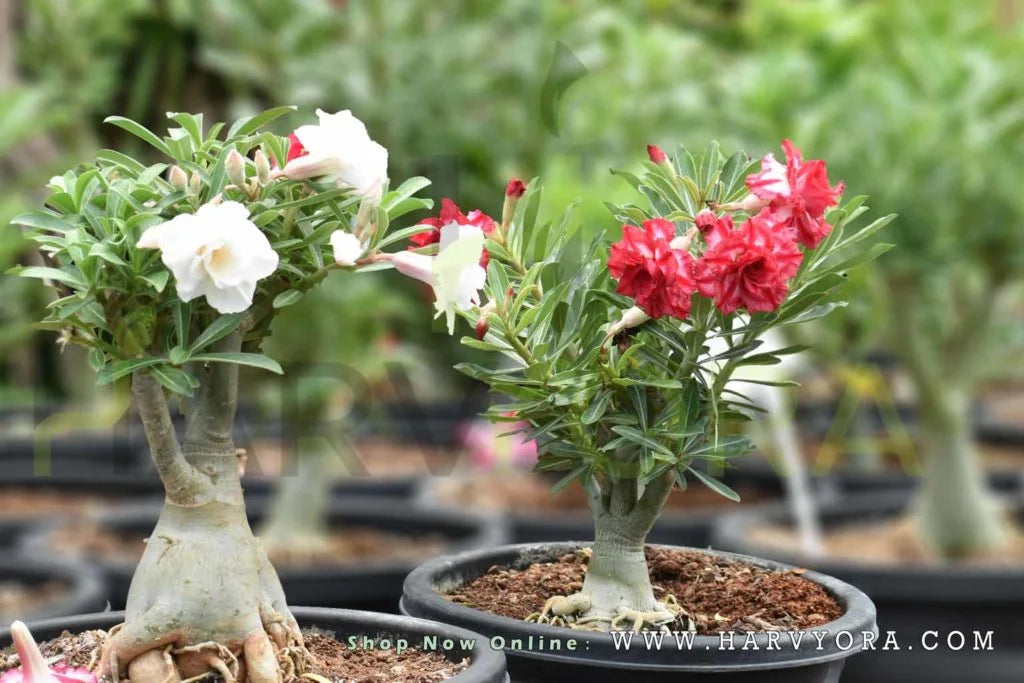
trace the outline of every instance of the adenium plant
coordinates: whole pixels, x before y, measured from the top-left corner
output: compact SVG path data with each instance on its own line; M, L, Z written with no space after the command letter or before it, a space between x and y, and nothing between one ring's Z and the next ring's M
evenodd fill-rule
M483 305L467 315L482 338L463 338L464 344L502 354L513 361L513 367L458 366L508 400L489 409L491 420L528 423L527 435L538 443L540 470L565 472L556 489L578 481L588 493L596 534L589 566L581 593L550 599L539 619L559 618L577 627L658 626L674 620L673 605L655 599L644 556L644 543L672 488L695 480L736 501L737 495L706 466L746 451L749 441L722 428L731 421L751 419L760 409L743 396L736 370L744 366L774 364L802 347L760 348L766 331L818 318L844 303L835 300L846 269L883 253L889 244L861 250L862 242L889 222L889 216L859 228L852 222L866 210L863 196L839 205L843 184L830 184L823 160L806 161L787 140L785 164L770 154L754 164L741 152L725 158L714 143L697 156L681 148L672 156L652 145L642 175L618 171L645 199L647 204L611 207L623 225L621 237L611 245L600 235L579 256L573 253L568 215L557 227L537 224L540 189L532 186L505 221L483 241L490 256Z
M294 108L281 107L225 125L206 126L202 115L168 114L174 125L164 138L125 117L107 119L154 147L166 160L149 165L112 149L52 180L45 208L14 219L37 245L50 265L15 269L17 275L43 279L60 293L42 326L60 331L60 342L83 345L101 384L131 378L132 391L166 495L164 507L133 578L123 625L107 642L101 668L117 681L126 673L135 682L178 680L214 673L226 679L266 683L282 680L281 661L290 657L289 676L302 674L305 668L301 636L272 565L248 526L240 482L242 464L232 440L239 364L280 372L279 364L260 351L276 314L335 271L365 272L415 257L422 276L443 296L438 311L449 314L476 295L460 289L465 271L476 277L482 234L441 227L441 256L431 244L415 252L388 253L386 249L431 226L389 230L392 221L432 203L414 195L429 181L414 177L391 191L386 174L387 153L351 113L319 114L321 123L299 127L291 142L262 128ZM183 439L172 422L169 398L180 401L186 418Z

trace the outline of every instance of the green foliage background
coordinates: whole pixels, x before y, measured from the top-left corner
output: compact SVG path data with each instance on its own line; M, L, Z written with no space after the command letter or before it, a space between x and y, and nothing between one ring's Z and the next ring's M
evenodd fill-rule
M810 158L827 158L834 178L843 178L856 194L869 194L875 212L901 214L885 236L898 247L850 282L865 291L845 295L858 304L814 328L813 335L836 355L895 346L888 324L893 288L909 292L915 336L956 342L976 321L966 316L998 288L1006 290L970 352L988 362L977 374L1023 366L1020 281L1024 265L1024 82L1018 73L1024 48L1021 7L1013 0L977 2L893 0L685 0L584 0L390 3L354 0L26 0L0 5L0 223L40 201L47 178L104 146L145 153L132 137L100 122L109 114L122 114L162 131L166 111L204 111L208 120L228 120L279 104L298 104L299 113L279 123L278 133L311 117L313 108L352 109L391 152L393 179L423 174L436 182L429 192L498 215L502 185L509 175L545 178L544 216L552 220L577 196L583 237L618 227L603 204L628 202L630 187L607 171L612 167L640 168L645 143L702 145L714 137L730 148L775 149L781 137L792 137ZM39 318L47 299L36 283L5 277L0 285L0 349L7 360L0 379L6 397L16 386L44 385L56 393L68 393L73 381L59 372L51 336L29 334L26 323ZM457 351L427 324L397 324L401 336L441 356L436 367L447 367ZM10 229L0 233L0 266L34 263L24 244ZM422 296L413 283L401 282L377 293L401 302L385 310L402 311ZM354 326L373 309L343 305L356 289L325 296L323 305L344 306Z

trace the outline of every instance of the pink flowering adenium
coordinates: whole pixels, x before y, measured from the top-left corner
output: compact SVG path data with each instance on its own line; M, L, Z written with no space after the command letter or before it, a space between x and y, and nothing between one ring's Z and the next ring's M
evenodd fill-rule
M31 633L23 622L16 621L11 624L10 631L14 646L20 662L20 667L9 670L0 675L0 683L97 683L97 677L86 668L61 665L48 666Z

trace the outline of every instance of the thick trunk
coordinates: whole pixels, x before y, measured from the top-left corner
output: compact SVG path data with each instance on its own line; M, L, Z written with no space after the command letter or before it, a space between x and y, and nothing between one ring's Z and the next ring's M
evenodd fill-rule
M262 547L249 527L242 492L237 454L231 437L237 378L236 366L211 364L199 369L201 388L188 416L185 449L178 445L162 388L151 375L135 375L132 384L153 456L167 493L165 505L134 574L126 606L125 623L107 643L104 660L113 672L127 671L133 683L171 683L213 671L230 683L247 680L256 683L277 683L281 680L280 655L301 652L301 634L287 607L279 580ZM238 346L238 338L228 338L226 351Z
M943 557L954 558L988 552L1001 546L1007 539L1007 523L1003 512L986 485L984 471L973 444L971 429L969 393L952 390L948 395L931 397L921 402L925 475L916 503L917 521L924 540Z
M650 483L638 498L636 480L623 480L605 483L607 489L601 500L594 501L595 537L590 560L581 593L590 599L590 608L583 616L609 619L627 610L644 613L659 611L660 605L654 595L644 553L646 539L665 503L674 480L667 475Z

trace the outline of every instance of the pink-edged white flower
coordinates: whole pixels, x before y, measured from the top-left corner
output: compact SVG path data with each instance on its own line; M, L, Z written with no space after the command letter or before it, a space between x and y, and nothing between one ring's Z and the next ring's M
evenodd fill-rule
M292 143L287 162L280 173L291 179L298 180L326 176L334 176L340 186L352 187L362 196L378 198L387 179L388 150L371 139L364 124L348 110L330 114L318 109L319 124L302 125L292 133Z
M332 233L330 237L330 243L332 247L336 264L343 266L354 266L363 253L364 249L360 239L355 235L349 232L341 230L337 230Z
M445 315L449 333L454 333L455 312L467 310L479 304L479 292L486 280L486 272L479 262L484 240L483 230L475 225L463 225L452 223L440 228L439 254L435 257L408 251L387 255L399 272L430 284L434 291L437 316Z
M85 668L60 665L48 666L33 637L25 624L20 621L16 621L11 624L10 631L12 640L20 661L19 668L9 670L0 675L0 683L97 683L97 677Z
M242 204L231 200L220 203L211 202L201 206L195 214L183 214L146 230L137 243L136 247L160 250L163 263L175 277L177 295L185 302L204 296L210 306L221 313L237 313L245 310L251 305L257 282L273 273L277 267L279 259L266 237L248 217L250 211Z

